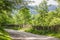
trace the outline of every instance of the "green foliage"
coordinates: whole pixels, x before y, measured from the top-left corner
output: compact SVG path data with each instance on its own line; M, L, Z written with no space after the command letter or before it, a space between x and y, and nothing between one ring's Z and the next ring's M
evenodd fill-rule
M13 7L13 2L6 0L0 0L0 12L4 13L3 12L3 10L5 10L9 11L13 8L12 5Z
M10 11L12 11L10 10L17 8L15 6L22 3L23 0L0 0L0 12L4 11L2 10Z
M40 30L28 29L30 30L25 30L25 32L29 32L35 34L41 35L52 36L58 38L60 38L60 33L57 33L53 31L45 30Z
M9 12L3 11L3 13L0 14L0 24L9 24L10 23L13 24L11 22L14 22L14 19L12 18L12 15L11 14L7 14ZM12 20L13 19L13 20Z
M39 11L37 12L41 14L49 12L48 11L48 7L47 2L48 1L44 0L39 4L40 5L36 7L36 10Z
M0 27L0 40L11 40L11 39L7 32Z
M11 17L13 17L11 16L11 11L12 11L12 9L15 9L15 7L16 5L14 5L15 3L13 1L9 1L9 0L0 0L0 40L11 40L11 38L9 36L6 31L4 31L3 27L1 25L3 25L3 24L9 24L9 23L11 24L11 23L13 24L14 19L13 20L11 20L12 18ZM16 0L15 1L16 1ZM11 22L12 21L12 22Z
M13 13L12 14L12 10L13 10L18 7L15 6L22 4L20 5L26 5L28 4L22 1L24 0L0 0L0 26L1 26L0 29L0 40L11 40L11 39L7 33L8 32L4 31L3 27L1 25L10 24L29 24L30 18L30 12L28 8L22 8L20 11L17 15L19 17L15 17ZM14 28L17 29L19 28ZM21 14L20 15L20 13L21 13ZM20 16L21 16L21 17L20 18ZM21 22L22 23L20 23L20 22Z
M36 27L37 29L38 27L39 25L39 28L43 27L42 31L41 29L40 31L39 29L37 30L33 28L28 30L26 30L26 32L30 32L36 34L40 34L45 35L52 36L60 38L60 30L57 32L56 33L57 29L56 28L60 29L59 28L59 26L54 26L56 25L60 25L60 8L55 9L57 10L51 11L48 12L48 8L47 10L48 7L43 1L38 8L37 6L37 9L36 9L38 13L38 14L32 16L32 25ZM45 27L46 25L48 29L46 30L45 31ZM49 30L48 26L49 28L51 25L51 30ZM52 30L55 29L56 31L54 31ZM46 8L45 9L45 7L46 7Z
M30 20L31 21L30 17L31 19L31 15L30 12L28 8L24 7L25 8L21 8L16 15L17 23L20 24L29 24Z
M0 0L0 25L7 24L20 24L24 25L27 24L32 25L32 27L33 29L33 26L37 26L35 27L40 26L44 27L47 26L48 27L54 25L52 26L57 25L59 24L60 26L60 8L55 9L57 10L52 11L48 11L48 7L47 2L46 0L42 1L42 3L37 7L36 8L37 14L35 15L31 15L30 12L29 8L26 7L27 4L23 4L24 5L26 5L20 9L20 11L19 9L15 15L11 12L12 10L13 9L14 9L17 4L18 6L20 2L21 6L23 1L24 0L14 0L10 1L6 0ZM44 34L42 35L49 33L51 33L51 31L49 30L38 30L30 29L32 30L28 30L29 32L37 34ZM10 39L7 34L3 34L6 32L3 30L3 26L2 29L0 29L1 32L0 33L1 36L0 37L1 40L6 40L10 40ZM55 32L52 31L52 33L55 33ZM18 29L17 27L16 29ZM0 26L0 28L1 28L1 27ZM60 36L59 35L59 37L60 37ZM5 38L6 38L7 39L5 39Z
M44 29L41 30L39 30L40 29L36 30L36 29L33 29L33 28L28 30L26 30L26 32L30 32L35 34L39 34L39 35L48 35L49 36L57 37L60 38L60 31L57 32L52 30L52 29L55 29L56 30L56 28L59 28L59 26L56 26L56 28L52 27L56 25L60 25L60 9L56 9L57 10L51 11L47 13L44 13L42 12L42 14L38 14L34 16L33 23L32 24L34 24L34 26L36 26L36 28L39 26L41 26L44 27ZM47 29L50 25L52 28L50 31L49 29L45 30L45 26L47 26ZM37 26L37 25L39 25ZM52 26L52 25L54 25ZM43 15L42 15L43 14Z
M60 24L60 18L53 18L49 25L56 25Z

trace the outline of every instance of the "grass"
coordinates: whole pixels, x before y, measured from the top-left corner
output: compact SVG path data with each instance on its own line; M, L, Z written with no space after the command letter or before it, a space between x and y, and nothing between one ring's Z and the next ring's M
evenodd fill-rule
M19 28L14 27L14 28L11 29L18 30L28 32L35 34L42 35L50 36L58 38L60 38L60 32L57 33L53 31L45 30L33 30L32 27L28 27L22 28L19 27Z
M18 30L22 29L21 28L17 26L13 26L9 27L7 26L3 26L3 28L8 29Z
M52 37L60 38L60 33L52 33L50 34L46 34L49 36L54 36Z
M43 35L50 36L58 38L60 38L60 32L57 33L53 31L45 30L38 30L28 29L30 30L25 30L25 32L29 32L34 34Z
M0 40L11 40L10 36L9 36L8 32L7 32L2 28L0 26Z

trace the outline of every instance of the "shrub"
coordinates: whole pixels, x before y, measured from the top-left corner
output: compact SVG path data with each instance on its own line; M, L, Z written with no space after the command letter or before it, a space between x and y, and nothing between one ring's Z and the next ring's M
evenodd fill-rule
M11 40L11 39L7 32L1 28L0 29L0 40Z

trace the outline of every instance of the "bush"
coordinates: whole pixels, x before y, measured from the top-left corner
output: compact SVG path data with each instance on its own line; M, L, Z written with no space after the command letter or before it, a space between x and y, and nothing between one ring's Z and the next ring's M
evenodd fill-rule
M60 38L60 33L57 33L53 31L47 30L38 30L31 29L27 30L24 31L32 33L34 34L43 35L51 36L55 37Z
M49 25L51 26L52 25L56 25L60 24L60 18L58 18L54 17L50 23Z
M11 39L7 32L1 28L0 29L0 40L11 40Z

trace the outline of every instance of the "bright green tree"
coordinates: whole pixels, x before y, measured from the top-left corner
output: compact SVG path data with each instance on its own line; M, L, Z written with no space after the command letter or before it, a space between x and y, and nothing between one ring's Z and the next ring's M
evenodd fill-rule
M46 24L43 23L45 23L45 19L47 15L48 11L48 7L47 2L46 0L43 0L37 8L38 9L36 9L39 15L39 18L38 19L40 23L38 23L42 26Z
M22 22L24 24L29 24L31 15L30 12L31 11L27 8L25 7L20 9L18 15L20 16L18 17L17 15L18 23L20 20L20 24ZM18 20L18 18L19 18L19 19Z
M4 30L4 28L1 26L1 23L3 25L3 24L7 24L10 23L10 24L12 23L12 24L16 22L12 19L12 15L11 14L12 12L11 11L12 11L12 9L15 9L16 7L15 6L17 6L20 3L21 4L22 0L0 0L0 40L12 40L9 37L6 31ZM12 20L11 19L12 19ZM12 22L11 21L12 21ZM13 21L14 21L14 22ZM6 34L5 34L6 33Z

